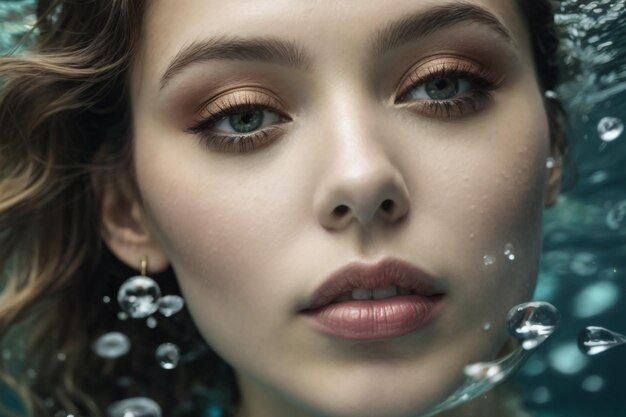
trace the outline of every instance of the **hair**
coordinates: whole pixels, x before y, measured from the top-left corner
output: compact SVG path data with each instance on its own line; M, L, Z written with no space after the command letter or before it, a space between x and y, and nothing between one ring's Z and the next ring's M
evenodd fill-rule
M25 54L0 57L0 275L0 351L0 378L6 386L19 395L28 415L44 417L61 410L76 415L102 416L108 404L123 398L141 396L153 398L168 416L204 415L202 408L216 402L229 415L234 414L240 396L232 368L205 344L186 309L171 318L160 318L156 328L150 328L141 320L120 320L114 302L120 284L137 272L116 259L103 243L100 233L99 194L106 176L125 169L134 185L132 151L132 116L129 95L129 69L137 48L146 0L38 0L37 21L28 38L34 41ZM530 34L539 84L543 91L555 89L559 80L558 40L552 8L548 0L516 0ZM90 346L97 337L112 330L122 332L131 339L132 353L114 360L103 359L91 352ZM545 101L553 145L566 155L565 114L557 98ZM177 343L183 352L197 353L199 360L185 354L176 370L161 370L154 357L155 346L164 342ZM154 277L166 294L181 294L172 268ZM18 415L5 407L0 413Z

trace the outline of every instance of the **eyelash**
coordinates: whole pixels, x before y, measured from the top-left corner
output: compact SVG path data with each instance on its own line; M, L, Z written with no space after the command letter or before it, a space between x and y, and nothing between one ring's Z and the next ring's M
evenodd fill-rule
M471 89L462 96L445 100L415 100L405 106L410 109L419 108L418 112L435 117L443 117L450 118L454 117L453 113L464 114L469 110L475 112L492 98L492 92L500 87L502 80L497 80L494 74L487 69L466 64L444 64L428 70L428 74L424 75L413 74L409 79L411 84L399 95L398 103L402 103L407 95L416 88L436 79L443 78L463 79L471 82ZM226 103L215 104L218 109L185 130L186 132L198 135L202 144L220 151L245 153L270 142L285 130L280 124L271 125L249 134L235 135L231 134L225 135L216 133L211 127L231 116L253 110L269 111L279 116L283 122L292 120L277 109L272 100L268 99L264 102L260 102L257 98L247 95L242 99L232 98Z
M475 112L481 108L492 99L492 92L500 88L504 80L486 68L469 64L441 64L433 68L429 68L427 75L420 75L414 74L409 77L410 86L403 90L397 103L402 103L407 95L416 88L439 78L463 79L470 82L471 86L470 91L464 92L462 96L444 100L418 100L408 103L406 107L412 109L419 108L419 112L434 117L453 118L457 112L459 116L466 114L468 110Z

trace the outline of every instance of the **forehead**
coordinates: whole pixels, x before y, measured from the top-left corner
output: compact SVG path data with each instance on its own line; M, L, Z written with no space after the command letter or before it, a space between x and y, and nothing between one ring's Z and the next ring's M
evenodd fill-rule
M229 0L225 2L216 0L152 0L148 5L143 23L139 51L134 64L135 80L140 72L141 84L159 85L159 78L168 70L168 65L181 49L193 42L222 36L244 38L267 37L286 40L304 48L314 59L345 60L372 51L365 44L372 41L374 35L387 25L404 17L419 15L435 8L443 9L461 5L475 6L493 15L511 35L515 43L524 51L528 51L527 35L515 0L449 0L445 1L421 0L342 0L338 1L324 0Z

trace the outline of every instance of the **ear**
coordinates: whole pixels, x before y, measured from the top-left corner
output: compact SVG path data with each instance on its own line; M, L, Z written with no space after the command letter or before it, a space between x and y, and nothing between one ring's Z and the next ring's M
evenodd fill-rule
M101 236L109 248L118 259L134 269L140 270L140 262L143 257L147 257L147 273L161 272L169 266L168 258L150 227L138 193L135 188L129 175L117 173L110 175L95 176L91 179L100 184L94 184L94 188L100 192Z

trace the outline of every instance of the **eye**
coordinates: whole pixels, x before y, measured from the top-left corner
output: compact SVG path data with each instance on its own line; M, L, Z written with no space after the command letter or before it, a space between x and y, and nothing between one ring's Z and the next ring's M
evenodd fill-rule
M449 118L479 111L493 99L491 92L499 88L503 80L488 70L469 63L467 64L441 64L427 69L425 76L415 72L408 80L408 86L399 97L396 103L406 103L406 107L413 109L424 115L436 117L444 116Z
M281 121L281 116L274 112L257 107L251 107L222 118L220 121L215 122L213 130L228 133L233 133L246 134L279 122Z
M407 94L406 98L414 100L426 100L430 99L435 100L446 100L451 99L461 93L464 93L471 89L471 84L466 80L448 76L434 79L414 88Z
M257 94L251 94L245 92L228 96L206 106L206 116L185 130L197 135L201 143L211 149L226 152L247 152L271 143L283 130L281 125L286 122L292 120L276 109L281 107L277 100L266 96L262 97Z

